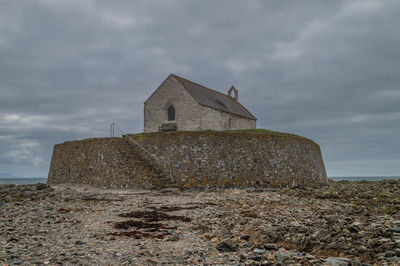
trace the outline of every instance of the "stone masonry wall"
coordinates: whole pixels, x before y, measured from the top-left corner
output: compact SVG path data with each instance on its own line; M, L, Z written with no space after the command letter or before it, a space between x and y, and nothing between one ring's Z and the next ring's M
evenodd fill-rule
M175 120L178 126L178 130L197 130L200 123L199 113L202 107L193 98L179 82L175 78L171 77L163 82L157 90L144 105L144 132L158 132L161 124L168 122L167 112L168 104L172 103L176 111Z
M55 145L48 180L49 184L64 183L84 183L102 187L126 187L139 188L170 187L189 188L243 186L308 186L319 185L328 181L320 149L316 143L308 139L292 135L241 133L229 133L213 131L189 132L154 133L130 135L131 138L138 142L151 152L159 160L159 164L154 161L149 165L149 155L132 151L133 147L137 149L136 145L127 142L127 138L107 138L76 141ZM159 170L160 175L154 175L155 168Z
M203 187L212 186L228 186L232 185L247 186L257 185L266 186L318 185L327 181L327 177L319 145L308 139L290 134L270 134L236 133L211 131L203 132L186 132L147 134L132 135L131 137L148 149L151 153L155 154L163 166L165 172L171 171L174 181L180 186L192 187L197 186Z
M218 131L226 130L249 129L256 129L256 120L252 120L229 113L218 110L210 107L203 106L200 110L200 114L202 118L200 122L200 130L220 130ZM231 119L231 125L229 125L229 119Z
M70 141L55 145L53 151L47 183L52 184L69 183L80 184L87 184L107 188L121 188L144 187L151 188L155 182L153 179L156 175L137 155L136 147L129 144L125 139L119 138L95 138L76 141Z

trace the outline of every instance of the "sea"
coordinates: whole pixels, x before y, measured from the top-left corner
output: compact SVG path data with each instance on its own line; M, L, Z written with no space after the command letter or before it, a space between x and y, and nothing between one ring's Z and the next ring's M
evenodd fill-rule
M391 179L400 180L400 176L352 176L350 177L328 177L331 179L335 181L347 180L350 181L377 181L387 179Z
M3 184L28 185L27 184L47 183L47 178L0 178L0 185ZM347 180L350 181L377 181L387 179L391 179L400 180L400 176L353 176L351 177L328 177L331 179L335 181Z

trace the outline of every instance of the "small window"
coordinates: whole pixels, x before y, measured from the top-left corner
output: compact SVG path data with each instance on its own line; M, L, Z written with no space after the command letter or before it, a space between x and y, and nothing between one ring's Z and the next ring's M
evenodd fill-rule
M228 118L228 127L231 128L232 126L232 118Z
M175 109L172 105L168 108L167 112L168 110L168 121L174 121L175 119Z

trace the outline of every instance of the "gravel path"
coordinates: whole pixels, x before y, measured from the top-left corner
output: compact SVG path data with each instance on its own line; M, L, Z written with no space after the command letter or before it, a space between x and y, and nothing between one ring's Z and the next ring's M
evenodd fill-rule
M19 265L141 265L156 264L257 265L400 265L400 181L381 181L377 182L331 182L329 186L318 189L224 189L216 191L182 191L170 189L158 191L134 190L102 190L86 187L61 186L52 188L44 184L15 186L11 185L0 185L0 264Z

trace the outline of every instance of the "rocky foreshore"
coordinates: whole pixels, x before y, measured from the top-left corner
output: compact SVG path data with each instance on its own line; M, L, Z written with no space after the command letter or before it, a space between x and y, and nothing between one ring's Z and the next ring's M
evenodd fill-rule
M206 191L183 191L167 189L157 191L141 190L101 190L87 187L49 186L45 184L27 185L0 185L0 265L146 265L150 264L209 265L400 265L400 180L386 180L377 182L330 182L327 186L320 188L245 189L226 189Z

